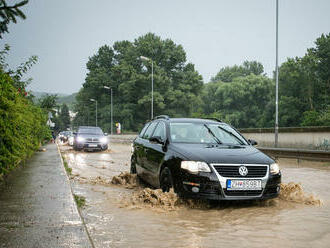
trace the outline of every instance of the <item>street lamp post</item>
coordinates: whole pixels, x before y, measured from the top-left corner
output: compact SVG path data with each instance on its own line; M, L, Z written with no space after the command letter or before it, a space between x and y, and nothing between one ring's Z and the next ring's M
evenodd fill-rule
M141 56L140 55L140 59L147 61L151 61L152 66L151 70L152 68L152 72L151 74L152 78L151 82L152 80L151 84L152 82L151 87L151 99L152 97L151 102L151 119L153 119L153 83L154 85L153 80L153 60L147 57Z
M97 100L93 99L91 99L89 100L96 103L96 127L97 125Z
M276 75L275 74L276 80L276 95L275 106L276 110L275 117L275 147L279 146L278 145L278 128L279 130L278 123L278 73L279 75L278 68L278 0L276 0L276 67L275 71Z
M111 119L110 117L111 121L111 130L110 128L111 132L111 135L113 135L113 98L112 87L104 86L102 86L106 89L110 89L111 101Z

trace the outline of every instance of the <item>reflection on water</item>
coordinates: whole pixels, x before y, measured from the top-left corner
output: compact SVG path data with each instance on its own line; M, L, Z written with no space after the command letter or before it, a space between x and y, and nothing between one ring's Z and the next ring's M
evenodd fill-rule
M330 208L329 204L330 192L330 170L320 165L309 167L305 164L297 166L281 163L283 178L280 197L266 201L224 202L183 201L172 192L167 193L147 188L136 181L136 177L127 173L130 153L130 147L116 144L112 148L113 153L66 153L67 159L75 174L80 174L73 181L73 190L86 197L87 205L82 211L87 226L97 247L227 247L235 247L239 246L250 247L329 247L330 241Z

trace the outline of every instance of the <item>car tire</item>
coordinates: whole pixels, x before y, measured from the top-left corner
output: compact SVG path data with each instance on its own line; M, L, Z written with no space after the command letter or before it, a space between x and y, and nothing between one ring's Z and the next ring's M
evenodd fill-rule
M170 190L170 189L174 188L173 178L170 169L167 167L165 167L162 171L160 177L160 188L161 188L163 192L169 192Z
M134 160L133 155L131 159L130 174L137 174L136 168L136 164Z

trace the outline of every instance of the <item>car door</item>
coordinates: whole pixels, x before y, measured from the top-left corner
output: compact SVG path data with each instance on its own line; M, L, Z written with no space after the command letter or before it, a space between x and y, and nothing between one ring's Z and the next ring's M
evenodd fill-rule
M140 168L142 167L144 156L144 142L143 137L146 131L150 124L150 122L146 124L145 125L138 136L134 141L133 143L134 151L136 162L136 168L138 172L139 173L141 169Z
M152 176L150 173L149 165L148 161L147 156L148 149L150 145L149 139L152 135L154 130L158 123L159 122L152 122L148 127L144 134L143 134L142 138L140 142L141 147L139 149L139 155L138 164L141 168L137 168L138 175L140 176L149 183L151 184L152 178L151 180Z
M148 164L147 168L151 177L151 182L150 182L153 186L158 187L159 181L159 177L158 172L162 162L164 159L165 153L163 144L161 144L154 142L148 141L150 142L146 145L147 149L146 153L147 157L147 164ZM152 135L152 137L159 136L164 143L166 140L166 126L165 122L161 121L160 120L154 131Z

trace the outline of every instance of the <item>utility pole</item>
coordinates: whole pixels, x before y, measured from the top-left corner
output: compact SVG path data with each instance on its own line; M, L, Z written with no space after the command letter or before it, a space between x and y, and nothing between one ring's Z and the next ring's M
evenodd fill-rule
M154 101L153 94L153 88L154 84L153 75L154 74L153 71L153 60L149 58L144 56L140 56L140 59L143 60L147 61L151 61L151 70L152 68L151 77L151 82L152 80L151 85L151 121L153 118L153 99Z
M278 147L278 131L279 127L278 120L278 73L279 75L278 68L278 0L276 0L276 67L275 71L276 75L275 74L276 80L276 99L275 106L276 110L275 117L275 147Z
M111 135L113 135L113 98L112 87L104 86L103 87L103 88L108 89L110 89L111 100L110 102L111 106L111 110L109 111L111 111L110 115L111 123L111 130L110 128L111 132Z

